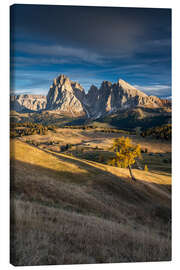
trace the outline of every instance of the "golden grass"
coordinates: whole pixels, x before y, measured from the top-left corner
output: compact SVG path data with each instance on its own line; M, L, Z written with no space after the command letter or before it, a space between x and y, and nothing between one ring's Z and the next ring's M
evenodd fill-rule
M172 180L171 176L167 175L162 175L155 173L147 172L143 170L141 170L133 169L133 173L136 179L140 181L144 181L146 182L159 184L166 185L171 185ZM107 169L109 171L114 174L118 176L124 177L128 177L129 175L129 170L127 169L111 167L112 166L108 166Z
M108 133L100 132L93 130L70 129L68 128L58 128L55 133L51 131L47 131L49 132L45 135L43 136L36 134L37 135L32 135L20 138L21 140L25 141L29 139L32 140L43 143L43 142L54 141L59 142L63 144L69 143L70 144L76 144L81 143L85 140L90 146L95 147L97 146L106 150L109 149L110 145L112 145L112 142L114 138L124 136L124 134ZM131 135L133 136L130 136L134 143L140 143L142 148L147 148L149 152L160 153L171 152L171 143L169 142L161 142L163 141L148 138L144 138L135 136Z
M11 151L10 155L11 159L18 160L18 161L27 162L30 164L43 167L54 170L58 172L62 172L71 171L74 173L86 173L86 170L81 169L77 166L73 164L68 163L61 161L57 158L36 148L22 142L18 140L11 140L11 144L10 147Z
M92 167L101 169L102 171L106 171L111 173L112 174L122 178L129 178L129 170L127 169L114 167L91 161L80 159L76 157L67 156L67 155L59 153L56 153L56 156L63 157L68 157L68 159L74 161L72 160L83 162L84 164L91 165ZM140 181L144 181L158 184L167 185L171 185L172 178L170 177L172 176L162 174L147 172L143 170L139 170L135 169L134 168L133 173L136 179ZM46 151L48 152L53 154L53 152L51 151Z
M130 181L128 170L113 167L54 152L36 148L18 140L11 140L11 262L15 265L73 264L80 263L99 263L145 261L171 260L171 202L170 177L137 170L133 171L139 181L135 182Z
M63 144L68 143L74 144L79 143L83 140L87 140L88 138L88 132L86 136L85 137L82 133L82 130L78 130L64 129L60 128L55 131L57 132L49 131L48 131L46 135L38 135L40 134L25 136L27 137L22 137L21 140L25 141L29 139L32 140L43 143L43 142L54 141L59 142Z

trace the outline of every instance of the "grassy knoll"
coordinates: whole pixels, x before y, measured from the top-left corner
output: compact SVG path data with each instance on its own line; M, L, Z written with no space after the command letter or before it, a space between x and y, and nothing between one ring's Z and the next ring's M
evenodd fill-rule
M40 149L27 143L23 139L11 139L11 262L15 265L69 264L84 263L102 263L171 260L171 178L169 174L164 174L134 170L135 177L139 180L133 184L130 180L128 170L114 167L97 162L52 151L47 147ZM73 137L76 142L91 138L92 133L84 133L77 131ZM49 136L51 132L43 136L35 135L31 137L37 140ZM54 134L58 140L63 140L64 133L60 139L61 130ZM104 142L100 135L96 139L101 141L101 147ZM69 133L69 139L73 140ZM79 133L81 137L77 137Z

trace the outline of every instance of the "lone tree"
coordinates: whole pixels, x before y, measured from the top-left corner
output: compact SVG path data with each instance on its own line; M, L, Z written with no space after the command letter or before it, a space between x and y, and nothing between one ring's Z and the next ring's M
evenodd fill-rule
M112 159L109 163L111 165L123 168L128 168L131 176L132 180L136 181L135 177L134 177L132 172L131 165L135 163L136 162L136 158L141 158L141 149L139 143L138 145L134 145L129 137L127 137L125 138L124 136L120 138L117 138L114 140L112 148L115 153L116 153L116 157Z

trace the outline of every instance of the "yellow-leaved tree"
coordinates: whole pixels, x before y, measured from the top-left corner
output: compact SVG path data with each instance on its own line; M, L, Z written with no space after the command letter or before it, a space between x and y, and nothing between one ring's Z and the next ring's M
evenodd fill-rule
M110 165L124 168L128 168L131 176L132 180L136 180L132 172L131 165L135 164L136 158L141 158L141 149L139 143L138 145L134 145L129 137L126 137L122 136L124 137L114 139L113 145L112 148L116 155L109 163Z

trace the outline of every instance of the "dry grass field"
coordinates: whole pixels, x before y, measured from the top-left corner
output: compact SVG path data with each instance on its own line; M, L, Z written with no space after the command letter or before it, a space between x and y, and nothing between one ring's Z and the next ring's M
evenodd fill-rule
M68 151L61 154L58 150L59 144L74 144L89 148L97 147L107 151L110 143L117 134L105 134L97 131L95 136L92 131L88 131L64 129L58 129L56 133L48 131L48 135L33 135L11 140L11 263L15 265L73 264L94 263L110 263L144 261L166 261L171 260L171 174L160 166L156 168L152 166L152 170L148 172L136 169L133 170L137 180L135 183L130 180L128 170L114 167L101 163L86 159L77 155L71 155ZM164 154L171 151L170 144L165 143L160 145L158 141L150 141L140 138L134 138L135 142L141 141L141 145L148 148L148 152ZM157 163L157 156L145 156L146 159L156 159L152 162ZM38 142L38 147L26 142L32 141ZM52 145L46 144L51 140L56 143ZM164 158L158 155L159 159Z
M87 146L97 147L102 148L105 150L109 149L113 139L117 137L126 136L126 135L119 133L108 133L102 132L97 129L91 129L87 130L77 129L62 128L57 128L56 132L50 131L48 131L47 135L42 136L37 134L35 135L26 136L21 138L21 140L25 141L29 140L33 140L42 144L48 142L48 141L52 141L62 144L60 143L78 144L80 143ZM127 135L136 143L140 143L142 148L147 148L149 152L158 153L162 153L171 152L171 144L168 142L164 142L154 139L143 138L139 136L133 135Z
M80 158L107 164L109 159L114 155L111 149L114 137L115 138L123 136L127 136L131 138L135 144L140 144L142 149L146 149L148 153L143 153L140 162L141 167L144 168L144 165L147 164L148 168L151 172L160 173L165 173L171 176L171 143L166 141L161 141L156 139L148 138L142 138L141 136L131 135L126 135L119 133L108 133L97 130L99 129L86 130L78 129L60 128L55 130L57 132L50 131L45 135L32 135L28 136L20 137L20 140L33 144L38 145L38 147L42 149L51 150L55 152L59 152L61 146L67 144L71 145L66 154Z

